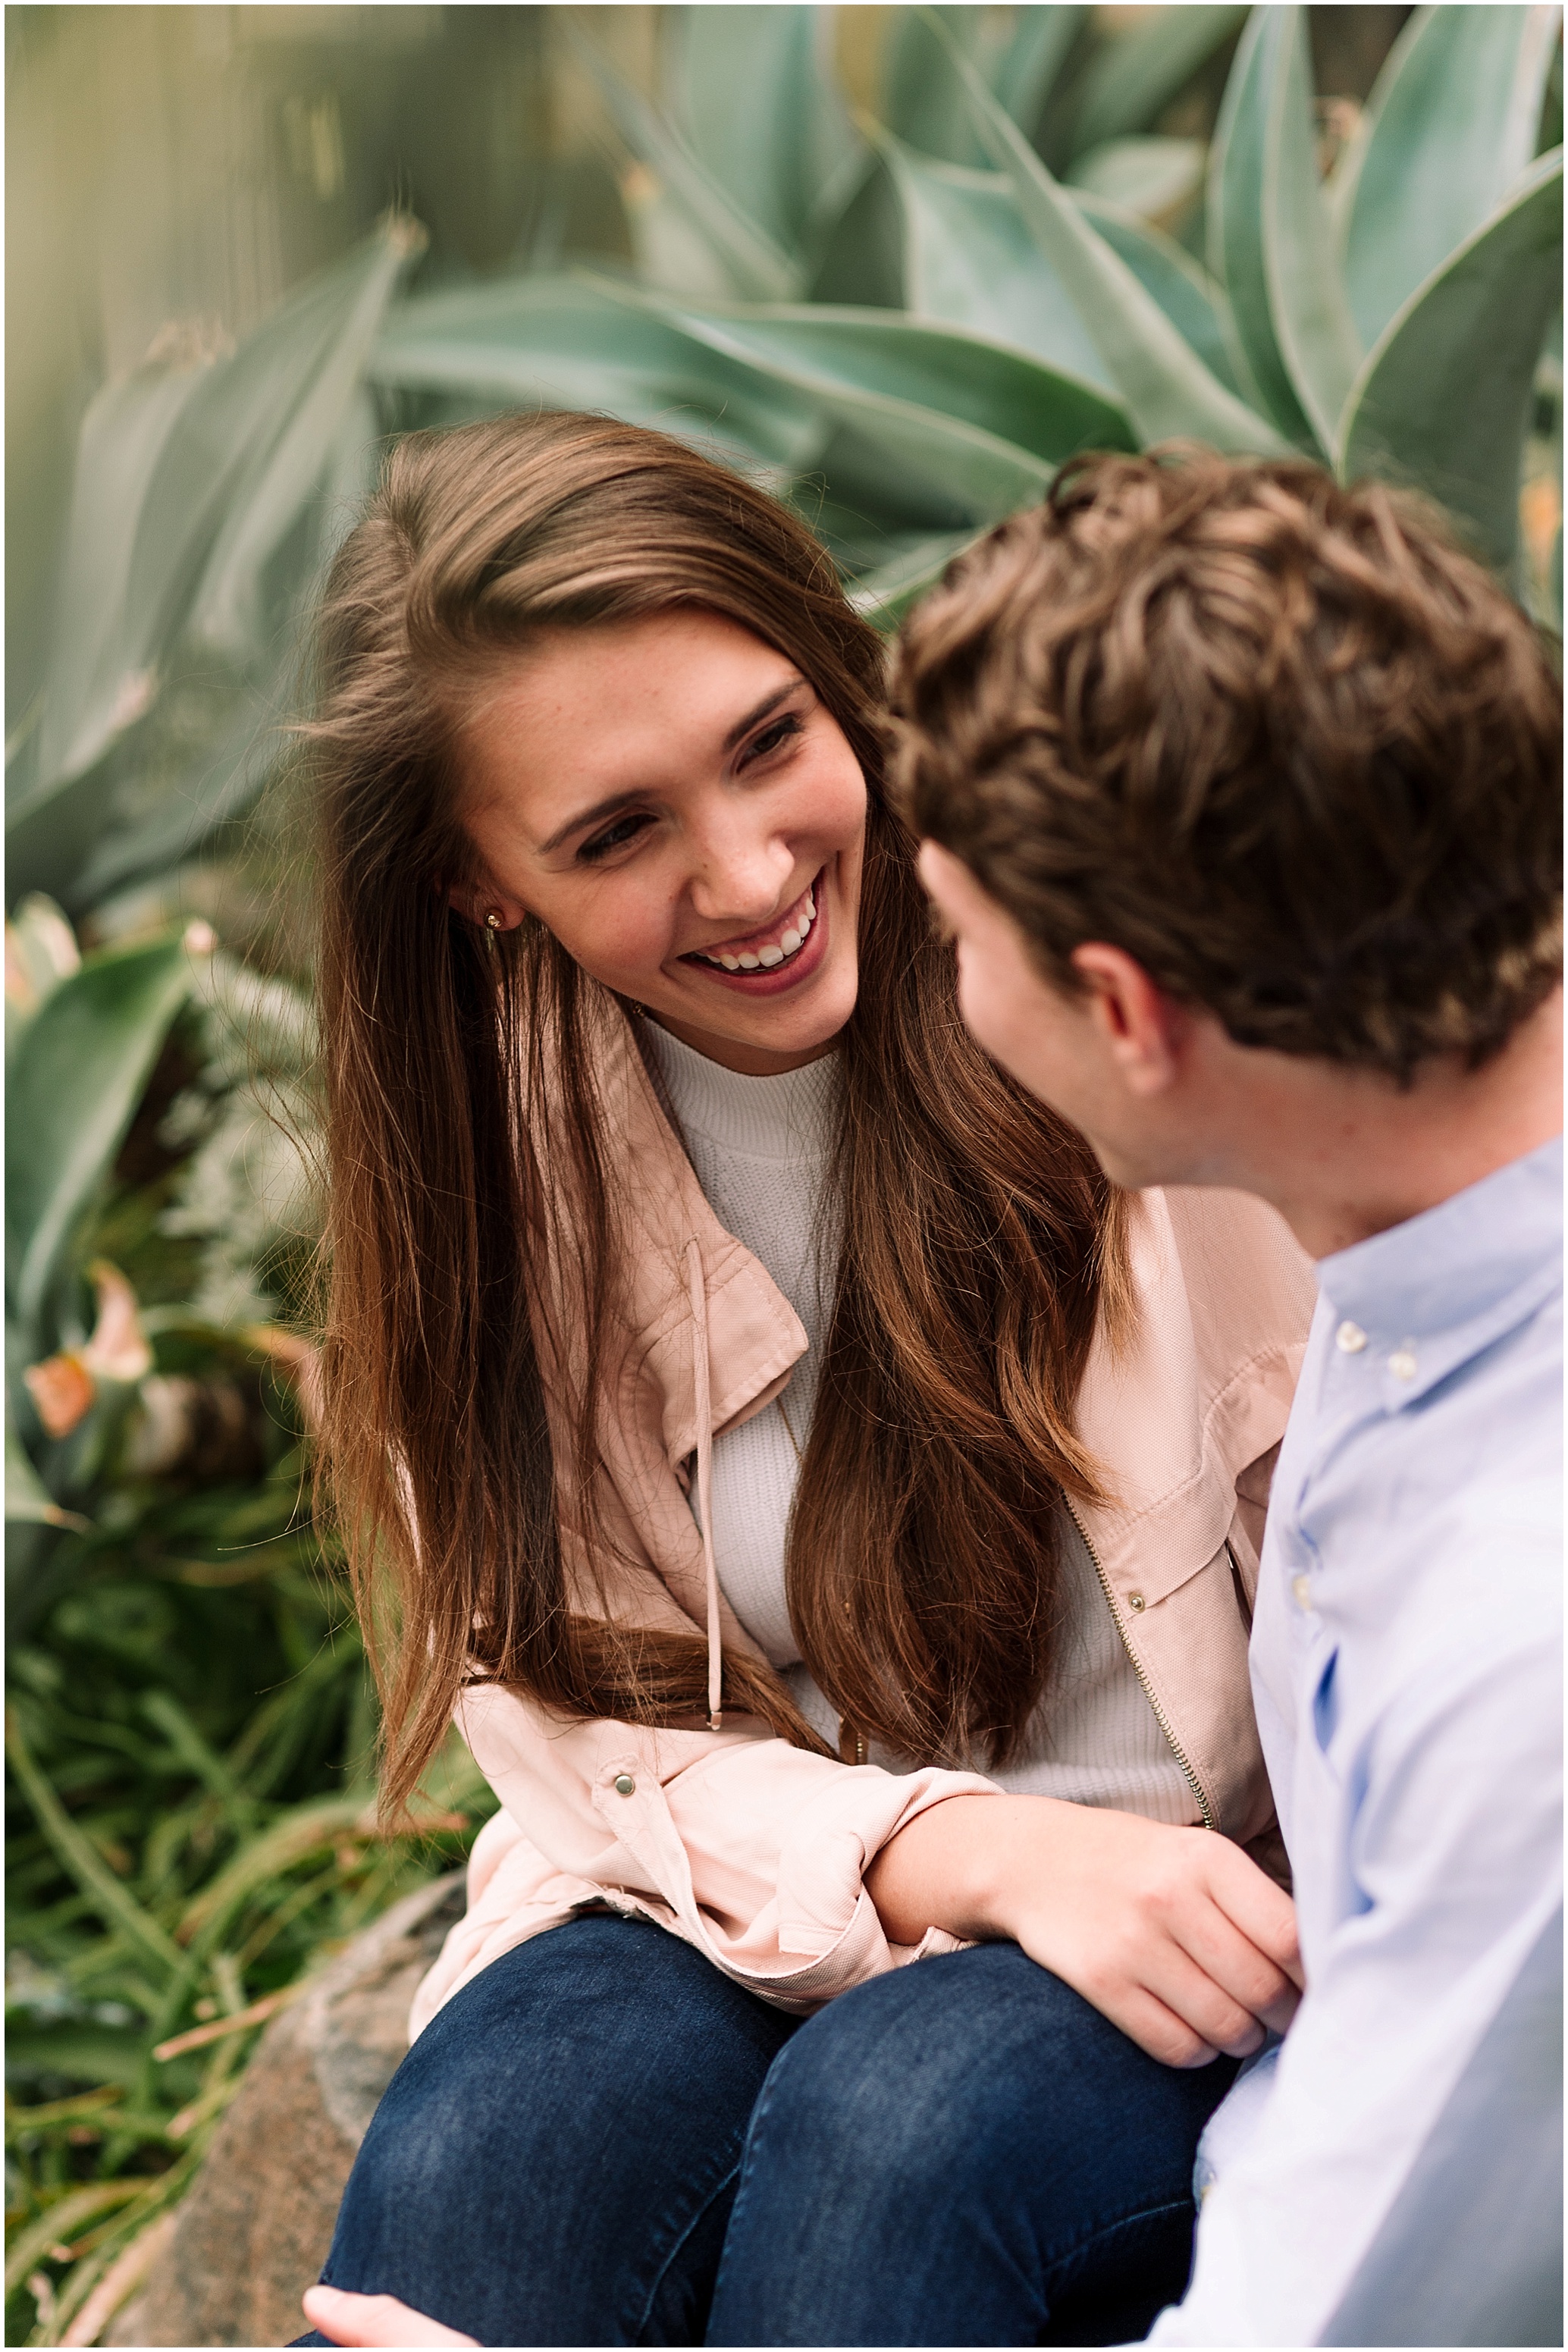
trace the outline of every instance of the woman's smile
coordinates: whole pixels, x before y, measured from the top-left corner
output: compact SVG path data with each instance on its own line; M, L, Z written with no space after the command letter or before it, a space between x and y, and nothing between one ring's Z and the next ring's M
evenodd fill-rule
M828 939L828 867L823 867L805 891L774 921L756 930L687 952L680 960L722 983L756 995L779 993L800 983L822 966Z

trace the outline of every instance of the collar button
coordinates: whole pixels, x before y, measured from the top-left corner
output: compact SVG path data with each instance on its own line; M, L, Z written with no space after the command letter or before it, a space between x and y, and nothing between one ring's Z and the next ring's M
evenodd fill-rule
M1417 1369L1417 1361L1412 1342L1406 1340L1389 1357L1389 1368L1395 1377L1404 1381L1409 1381L1415 1378Z
M1352 1321L1346 1319L1340 1324L1335 1334L1335 1344L1340 1351L1348 1355L1353 1355L1364 1350L1368 1344L1367 1333Z

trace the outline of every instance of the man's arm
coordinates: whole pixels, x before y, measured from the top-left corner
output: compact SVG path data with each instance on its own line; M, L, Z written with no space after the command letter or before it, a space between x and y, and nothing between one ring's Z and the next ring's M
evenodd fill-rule
M1483 2176L1505 2147L1521 2147L1536 2121L1560 2116L1561 2059L1542 2044L1532 2069L1523 2056L1542 2011L1542 1971L1551 1974L1562 1888L1560 1650L1551 1596L1559 1589L1558 1540L1546 1515L1530 1526L1517 1493L1499 1507L1504 1524L1468 1545L1466 1608L1430 1624L1353 1769L1363 1778L1344 1861L1351 1884L1343 1915L1316 1953L1309 1937L1309 1990L1280 2056L1273 2091L1253 2137L1205 2198L1193 2282L1184 2305L1163 2315L1150 2340L1175 2346L1559 2340L1500 2333L1513 2300L1524 2311L1552 2247L1488 2223ZM1458 2276L1487 2332L1471 2334L1455 2306L1439 2327L1395 2311L1424 2263L1427 2291ZM1317 1856L1312 1875L1332 1870L1333 1857ZM1539 1555L1521 1578L1521 1547Z

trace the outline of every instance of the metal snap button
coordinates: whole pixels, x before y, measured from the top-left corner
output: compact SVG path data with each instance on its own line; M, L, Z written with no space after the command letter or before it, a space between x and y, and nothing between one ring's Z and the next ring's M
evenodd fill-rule
M630 1775L623 1773L616 1778L613 1785L616 1792L626 1799L635 1793L636 1781Z
M1133 1592L1129 1595L1129 1605L1134 1612L1141 1612L1145 1609L1146 1603L1144 1596L1139 1592Z

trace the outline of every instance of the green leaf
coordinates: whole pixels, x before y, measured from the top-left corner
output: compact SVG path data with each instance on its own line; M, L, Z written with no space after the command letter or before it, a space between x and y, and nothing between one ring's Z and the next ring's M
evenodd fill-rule
M50 1496L25 1448L16 1426L7 1391L5 1404L5 1516L6 1521L48 1525L82 1530L89 1524L79 1515L63 1508Z
M860 175L847 203L824 235L821 252L808 290L808 299L839 305L899 309L903 303L903 213L886 164L872 150L864 151Z
M1226 288L1243 360L1280 428L1313 454L1331 450L1337 418L1361 358L1361 346L1346 303L1317 173L1310 71L1304 14L1299 6L1256 7L1242 39L1227 86L1211 154L1208 219L1210 265Z
M174 425L211 359L188 356L184 365L151 365L103 388L90 404L80 428L63 563L31 799L87 769L149 707L164 646L168 598L156 595L131 607L127 591L139 530L144 528L147 487Z
M93 956L54 991L20 1040L7 1077L5 1137L7 1282L30 1349L37 1345L38 1319L64 1247L119 1148L171 1023L188 995L193 981L192 950L182 938L167 938Z
M1270 304L1263 236L1263 185L1267 163L1270 47L1269 22L1277 9L1260 5L1252 11L1228 78L1210 151L1207 204L1207 256L1210 271L1226 290L1237 341L1237 373L1256 384L1270 417L1299 447L1316 450L1314 430L1299 399L1279 345Z
M101 2181L70 2189L21 2230L6 2253L5 2289L7 2296L22 2284L30 2272L47 2255L48 2249L98 2216L123 2207L145 2192L148 2183L144 2178L135 2177L127 2180Z
M992 26L979 7L948 5L928 9L910 7L898 11L886 46L880 104L881 116L894 134L915 151L932 158L967 165L979 160L973 131L942 42L933 37L930 18L941 18L950 42L973 57L982 74L994 59L986 56Z
M161 1967L180 1972L184 1965L184 1957L160 1926L141 1906L67 1812L29 1753L15 1718L7 1713L5 1747L14 1772L44 1834L64 1866L108 1922L117 1926Z
M1131 137L1110 140L1079 154L1065 175L1065 184L1113 202L1131 212L1160 221L1182 210L1202 188L1207 152L1203 141L1184 138Z
M1362 347L1345 297L1317 169L1310 58L1304 8L1276 5L1257 12L1267 20L1260 49L1264 66L1255 89L1267 107L1262 152L1261 230L1267 296L1277 346L1289 375L1291 387L1323 451L1332 450L1338 418L1362 358Z
M862 152L824 54L832 32L831 12L806 5L673 7L665 12L674 55L669 84L674 109L694 156L736 206L786 254L797 253L811 240L823 211L847 200Z
M1058 75L1089 13L1087 7L1069 5L1024 5L1016 10L1016 29L1011 41L997 59L988 78L996 98L1026 137L1033 135Z
M738 463L766 466L790 476L815 462L823 442L820 411L800 394L722 354L683 327L679 313L619 284L575 276L510 278L404 303L390 313L368 370L374 382L413 391L449 390L468 395L474 415L523 404L606 413L695 440Z
M250 655L261 623L261 576L321 476L387 292L423 233L394 221L350 257L299 290L230 356L143 372L99 397L83 428L38 758L29 789L7 809L8 830L58 802L149 709L176 640L192 620L206 642Z
M1229 392L1209 371L1125 262L1092 227L1079 205L1058 184L955 47L952 58L966 90L979 132L998 169L1006 174L1030 231L1089 327L1139 436L1147 443L1172 437L1196 438L1226 451L1278 455L1283 446L1272 427Z
M885 632L896 628L903 614L941 578L953 557L973 542L973 533L963 531L923 538L853 583L847 598L855 609Z
M268 618L263 576L333 461L336 444L353 406L361 375L396 281L426 243L424 230L406 218L392 216L351 260L323 282L308 309L291 302L247 341L212 394L224 391L224 421L203 419L206 427L233 433L247 462L224 516L194 600L190 626L202 643L245 659L265 640Z
M1519 483L1538 353L1561 288L1563 150L1559 148L1535 164L1495 213L1408 298L1368 355L1346 404L1335 457L1339 473L1347 480L1369 474L1419 487L1455 513L1491 564L1510 572L1517 551Z
M888 132L871 130L892 175L904 215L904 292L906 309L919 317L943 321L1015 346L1109 392L1113 390L1099 350L1051 266L1041 254L1005 176L922 158Z
M961 90L955 86L944 45L933 37L927 16L940 17L950 40L967 55L1005 111L1028 137L1035 130L1052 86L1089 11L1081 6L1024 6L1012 11L1013 30L1007 31L1005 12L968 5L943 5L930 11L917 7L898 9L886 49L880 111L893 132L921 155L968 166L984 160Z
M999 344L893 314L810 307L679 312L685 326L718 348L806 392L828 415L875 441L894 471L910 469L977 520L995 518L1038 496L1064 459L1079 448L1131 446L1124 414L1093 388Z
M1361 130L1335 173L1335 202L1347 217L1344 268L1349 301L1361 335L1370 346L1409 295L1489 215L1532 159L1542 100L1560 32L1561 10L1552 6L1445 5L1415 10L1396 41L1373 91Z
M735 196L710 173L672 123L622 77L599 48L568 20L561 27L573 55L595 81L624 141L644 167L657 175L670 196L680 205L728 278L730 290L742 299L784 299L803 290L803 266L741 207Z
M1240 26L1247 12L1243 5L1192 5L1159 7L1128 32L1108 41L1086 73L1074 122L1074 152L1078 154L1100 142L1145 130L1216 47Z
M1079 206L1106 243L1119 255L1219 383L1241 399L1248 393L1234 370L1235 333L1224 291L1179 244L1158 228L1113 204L1080 190L1074 192Z

